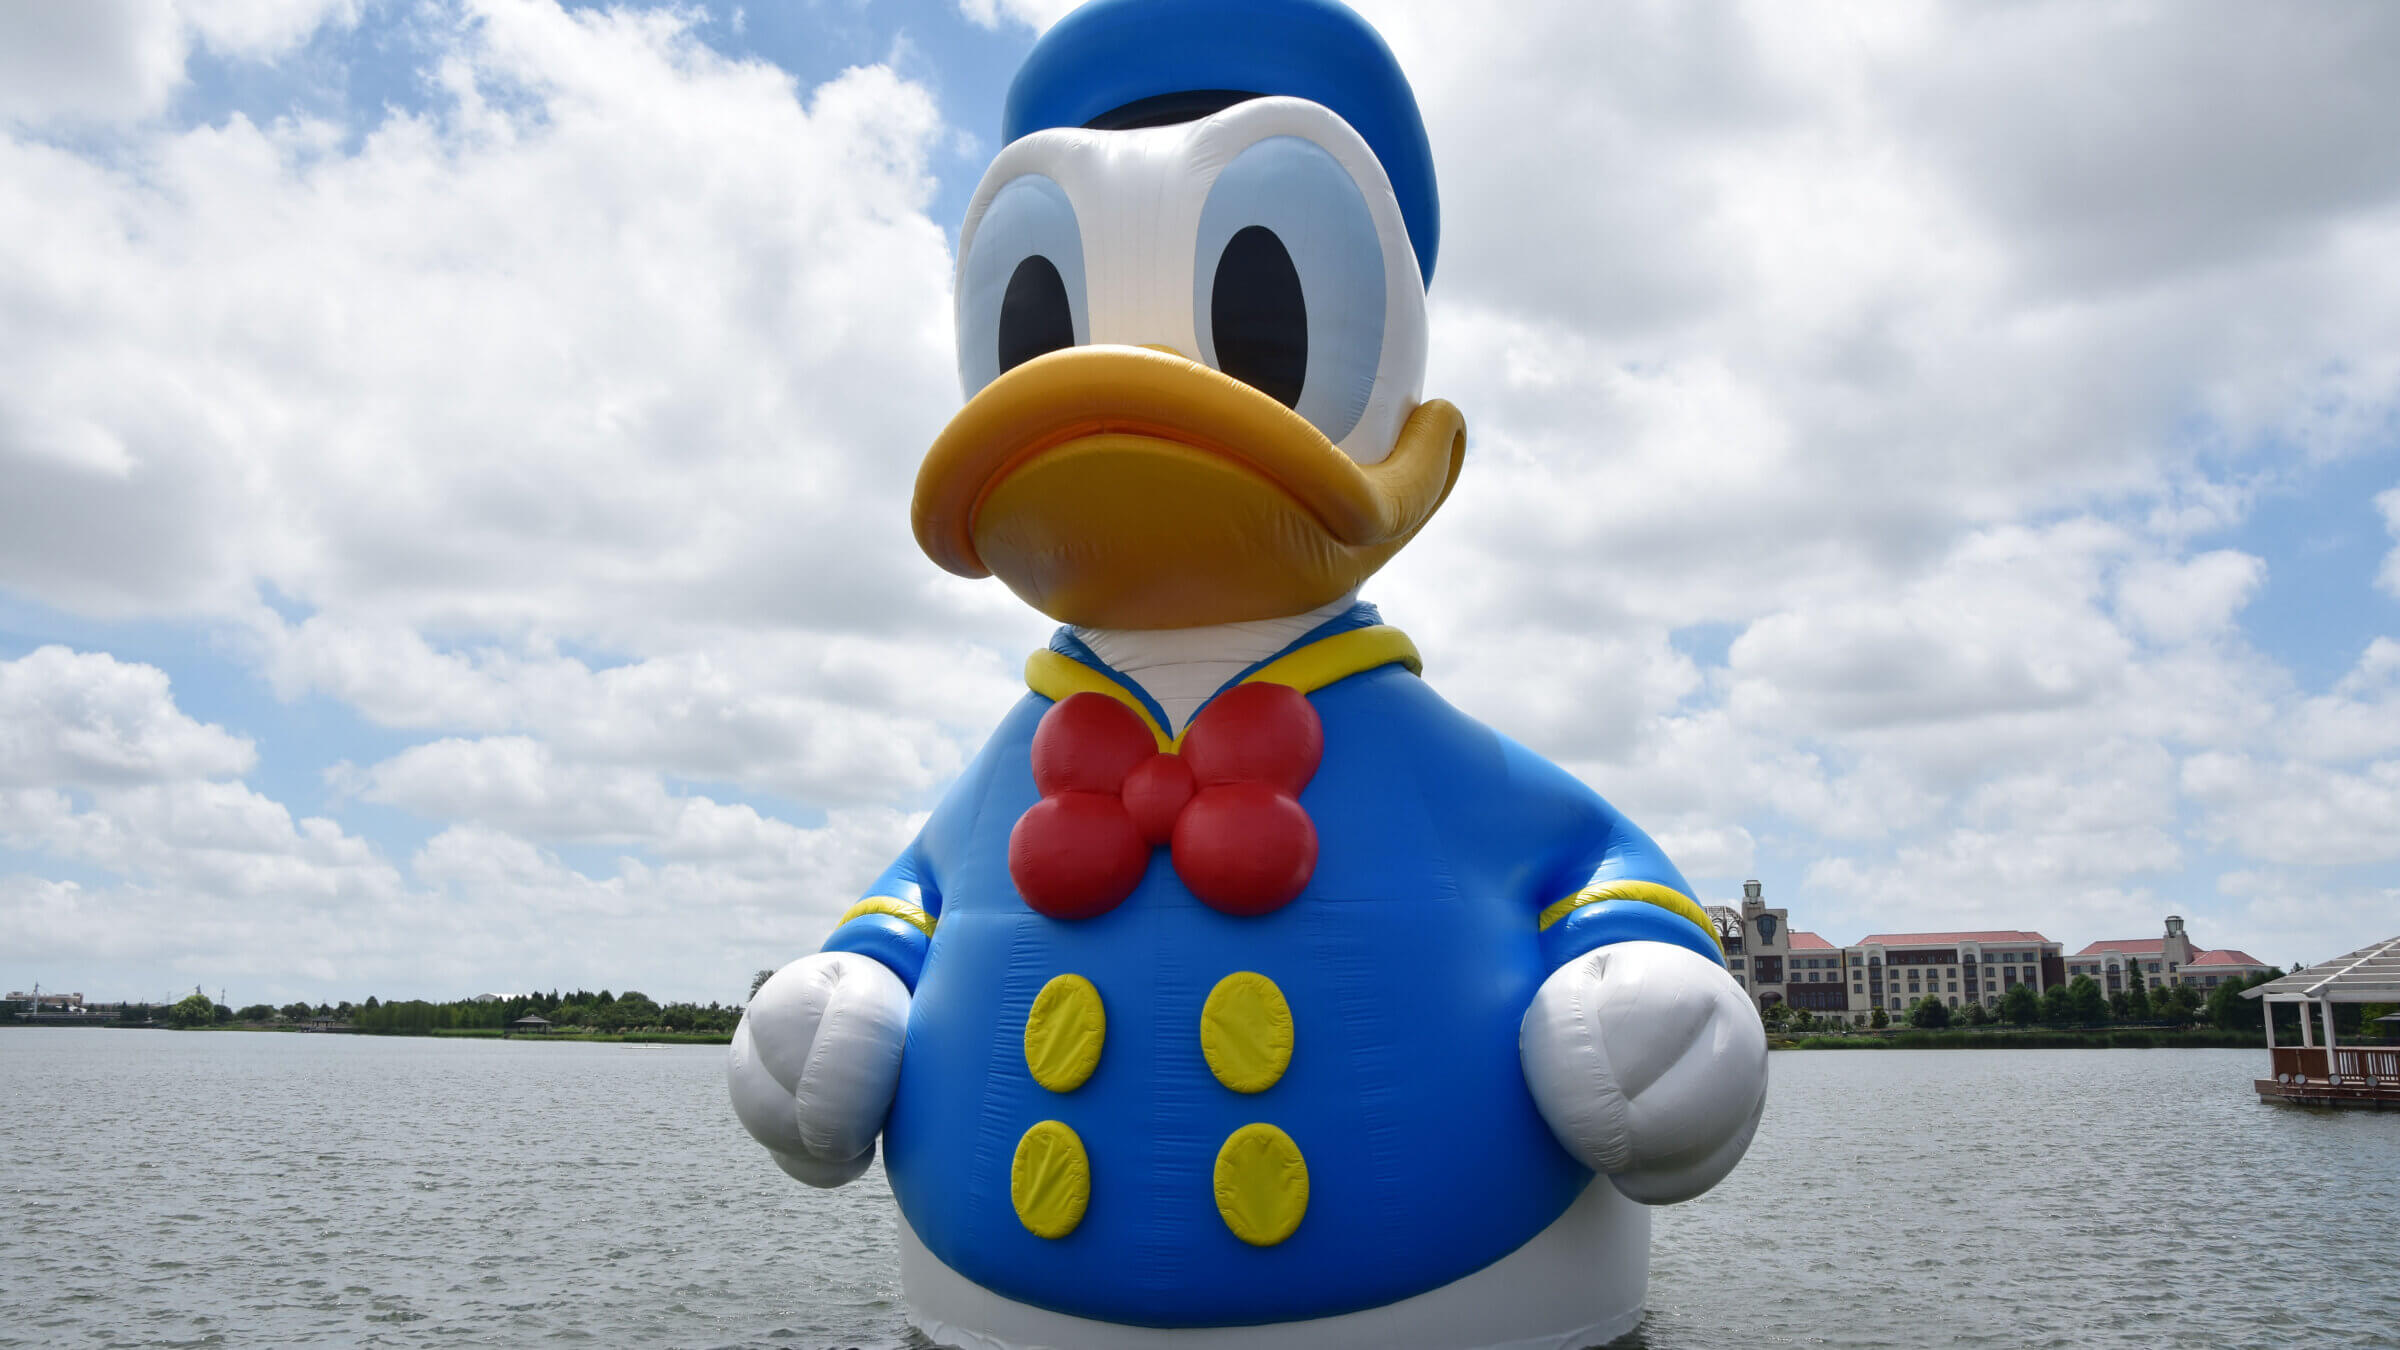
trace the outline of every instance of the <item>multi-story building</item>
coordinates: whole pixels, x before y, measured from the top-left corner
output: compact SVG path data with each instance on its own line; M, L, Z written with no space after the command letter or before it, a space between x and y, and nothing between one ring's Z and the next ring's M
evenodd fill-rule
M1733 975L1762 1011L1775 1003L1864 1025L1878 1006L1889 1015L1902 1014L1928 994L1956 1010L1973 1003L1994 1011L2012 988L2024 984L2037 996L2087 973L2109 993L2125 988L2124 971L2138 960L2151 984L2186 983L2205 990L2231 979L2244 979L2269 967L2238 950L2204 951L2188 942L2181 917L2168 916L2164 938L2096 942L2069 959L2062 944L2032 930L1997 930L1874 934L1841 948L1814 933L1790 929L1788 910L1767 905L1759 881L1745 881L1741 903L1708 906Z
M1814 932L1796 931L1791 934L1784 999L1794 1008L1824 1015L1841 1015L1852 1010L1843 970L1844 952Z
M2066 980L2063 945L2036 932L2020 930L1977 930L1952 932L1874 934L1843 950L1853 999L1850 1011L1863 1014L1881 1006L1889 1013L1902 1012L1926 995L1938 996L1952 1009L1974 1002L1993 1010L2015 985L2028 984L2036 995Z
M1744 895L1739 909L1726 904L1707 907L1727 956L1728 968L1761 1009L1786 999L1786 965L1793 947L1786 909L1767 907L1759 880L1744 881Z
M2229 980L2244 982L2270 968L2245 952L2233 949L2205 950L2196 947L2187 936L2182 917L2167 916L2164 935L2158 938L2097 941L2069 958L2068 976L2088 975L2111 995L2129 988L2127 973L2138 965L2148 986L2187 984L2205 991Z

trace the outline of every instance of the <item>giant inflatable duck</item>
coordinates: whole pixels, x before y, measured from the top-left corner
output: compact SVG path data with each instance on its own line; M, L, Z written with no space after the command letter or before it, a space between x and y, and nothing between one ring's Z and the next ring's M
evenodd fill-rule
M884 1147L911 1320L936 1341L968 1347L1575 1347L1616 1337L1641 1318L1652 1206L1697 1196L1744 1154L1764 1106L1764 1035L1686 882L1648 837L1577 779L1456 710L1427 685L1413 644L1356 594L1433 517L1462 466L1461 413L1420 395L1438 218L1431 157L1411 90L1378 35L1333 0L1095 0L1039 40L1008 95L1002 148L974 196L959 236L955 307L965 405L924 457L913 509L916 539L941 567L1002 582L1064 628L1026 664L1028 691L893 863L824 942L762 987L734 1039L728 1075L737 1115L786 1173L820 1187L856 1178Z

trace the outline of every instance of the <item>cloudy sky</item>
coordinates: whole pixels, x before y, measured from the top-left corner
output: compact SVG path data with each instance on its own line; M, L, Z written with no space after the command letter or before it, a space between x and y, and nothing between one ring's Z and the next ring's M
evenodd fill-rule
M915 551L905 510L918 455L958 403L947 314L950 240L994 141L1005 82L1056 5L1024 0L561 6L547 0L0 0L0 982L154 999L201 983L239 1002L609 985L668 998L739 999L753 970L810 951L1018 693L1017 667L1049 626L997 586L949 579ZM1364 3L1417 82L1446 208L1427 387L1467 412L1471 459L1453 501L1367 594L1420 641L1434 685L1467 710L1568 764L1661 839L1711 902L1757 876L1800 925L1842 943L1874 930L2027 926L2069 943L2157 933L2164 915L2277 963L2325 958L2400 930L2400 137L2400 8L2376 4Z

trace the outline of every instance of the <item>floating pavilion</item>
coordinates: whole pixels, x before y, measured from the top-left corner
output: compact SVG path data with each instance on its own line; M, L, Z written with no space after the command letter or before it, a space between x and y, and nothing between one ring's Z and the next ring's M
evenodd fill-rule
M2266 1035L2274 1076L2254 1082L2261 1101L2400 1110L2400 1048L2338 1046L2335 1033L2334 1005L2400 1003L2400 937L2395 937L2242 992L2244 998L2264 999ZM2297 1004L2301 1044L2277 1046L2273 1004Z

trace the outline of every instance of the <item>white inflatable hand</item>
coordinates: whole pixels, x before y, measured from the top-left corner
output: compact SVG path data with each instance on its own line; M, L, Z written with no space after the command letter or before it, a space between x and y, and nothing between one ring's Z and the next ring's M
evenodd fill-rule
M1651 941L1628 941L1599 948L1567 963L1545 980L1521 1026L1520 1050L1523 1069L1537 1107L1563 1146L1633 1200L1651 1204L1673 1203L1700 1195L1728 1174L1746 1151L1762 1113L1767 1079L1767 1050L1761 1021L1742 989L1723 967L1679 946Z
M911 997L899 978L879 962L857 953L835 952L806 956L781 969L756 992L733 1036L727 1079L737 1117L786 1173L813 1186L836 1187L856 1177L867 1168L895 1091Z

